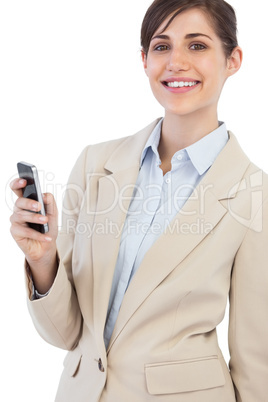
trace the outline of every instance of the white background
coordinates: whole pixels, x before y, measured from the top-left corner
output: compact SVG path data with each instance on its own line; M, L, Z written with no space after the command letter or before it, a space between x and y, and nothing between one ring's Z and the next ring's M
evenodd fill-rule
M76 159L84 147L89 144L132 134L163 114L162 109L153 98L141 63L139 37L142 18L151 0L76 1L64 0L2 0L0 4L0 86L1 180L1 242L2 270L1 303L1 378L0 399L6 402L21 400L45 402L53 401L62 367L65 352L46 344L35 332L26 308L23 272L23 255L16 246L9 232L9 219L13 202L8 184L16 174L16 163L22 159L38 166L43 190L53 192L60 208L63 186ZM223 93L219 109L219 116L236 135L245 151L256 164L268 172L266 120L268 83L267 76L268 59L267 36L267 6L264 0L229 0L236 9L239 23L239 41L244 50L244 61L241 71L229 80ZM218 332L225 356L228 357L225 321Z

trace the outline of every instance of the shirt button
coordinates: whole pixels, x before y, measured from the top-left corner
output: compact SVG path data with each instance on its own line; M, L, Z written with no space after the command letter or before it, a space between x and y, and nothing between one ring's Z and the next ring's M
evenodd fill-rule
M182 154L178 154L180 155L177 155L177 160L181 161L183 159L183 155Z
M171 181L170 177L169 179L168 177L166 180L166 184L167 182L169 184Z

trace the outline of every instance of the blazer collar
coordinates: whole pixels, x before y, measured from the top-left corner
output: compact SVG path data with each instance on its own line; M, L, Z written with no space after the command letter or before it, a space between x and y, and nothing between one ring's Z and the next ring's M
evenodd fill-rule
M218 199L233 198L239 189L239 187L236 187L237 183L241 181L242 176L250 162L250 161L241 148L234 134L229 130L229 140L226 145L220 153L202 181L204 183L213 182L213 191ZM135 135L127 137L111 155L104 166L107 171L114 173L132 168L139 168L141 154L149 137L161 118L158 118Z
M205 176L201 183L204 185L212 185L211 191L213 192L218 200L221 200L235 197L239 189L239 185L250 163L249 158L245 154L239 145L237 140L233 133L229 131L229 140Z
M112 173L134 167L136 166L139 167L141 154L143 149L145 146L148 139L155 127L162 118L159 118L154 121L143 129L138 132L134 135L125 138L118 148L112 153L110 157L106 162L104 166L106 170Z

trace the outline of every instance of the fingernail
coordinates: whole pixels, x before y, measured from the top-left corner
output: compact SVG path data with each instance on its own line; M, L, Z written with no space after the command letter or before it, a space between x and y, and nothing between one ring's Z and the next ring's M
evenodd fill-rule
M32 206L33 209L38 209L39 205L38 203L33 203Z
M47 218L43 216L40 216L39 219L39 221L44 222L46 222Z
M45 236L45 240L49 242L53 241L52 240L52 238L47 236Z
M25 181L24 179L20 179L19 182L20 185L24 185Z

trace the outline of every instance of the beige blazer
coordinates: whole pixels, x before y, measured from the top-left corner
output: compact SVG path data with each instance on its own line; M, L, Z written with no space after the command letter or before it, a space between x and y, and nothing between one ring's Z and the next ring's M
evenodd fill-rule
M37 330L46 341L68 351L56 398L56 402L150 402L268 402L268 177L245 157L232 132L227 144L183 208L145 256L125 295L107 352L104 345L103 335L112 280L120 242L120 234L138 172L141 152L157 120L136 135L87 147L80 156L71 174L63 208L63 228L58 240L60 262L57 277L49 295L40 300L27 302ZM229 337L231 360L229 369L218 346L216 328L224 316L228 295L230 295L230 314Z

